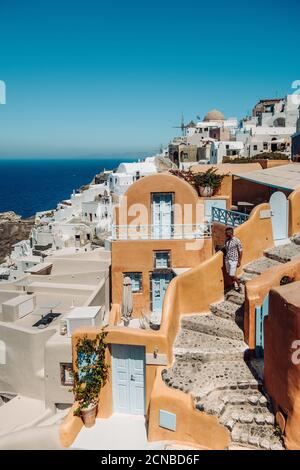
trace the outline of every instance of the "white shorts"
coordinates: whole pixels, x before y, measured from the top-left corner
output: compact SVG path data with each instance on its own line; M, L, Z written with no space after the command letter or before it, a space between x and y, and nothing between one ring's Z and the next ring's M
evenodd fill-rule
M236 274L238 261L228 260L225 259L225 263L226 271L229 276L235 276Z

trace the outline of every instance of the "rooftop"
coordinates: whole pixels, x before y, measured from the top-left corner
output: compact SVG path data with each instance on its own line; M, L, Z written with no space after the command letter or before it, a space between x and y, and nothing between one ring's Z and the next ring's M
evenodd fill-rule
M71 312L85 306L85 311L91 312L100 308L95 306L89 307L95 296L104 286L110 261L110 252L100 248L90 252L70 252L66 249L58 256L51 256L51 263L41 263L40 267L47 265L52 268L50 274L31 274L18 281L3 281L0 285L0 323L2 322L4 313L3 307L5 304L5 316L9 315L9 322L12 327L25 329L29 331L39 333L39 328L33 326L45 315L52 312L60 315L46 327L56 330L60 340L65 341L63 336L59 335L60 319ZM23 315L24 311L23 307L18 307L31 298L34 303L26 305L27 313ZM11 308L16 306L15 311Z
M225 164L220 164L212 165L214 164L204 165L195 165L191 167L191 171L194 173L200 172L204 172L211 168L217 168L217 173L220 174L235 174L240 173L242 174L255 171L261 169L261 165L258 163L250 163L236 164L229 163Z
M246 174L238 170L233 172L233 174L249 181L257 182L256 183L291 191L296 189L300 187L300 163L294 163L292 164L288 164L266 169L260 169L250 172L246 173Z
M147 161L147 162L126 163L121 163L117 169L117 173L137 174L136 173L136 172L140 172L144 174L147 173L151 174L152 173L156 173L157 171L156 165L152 162Z

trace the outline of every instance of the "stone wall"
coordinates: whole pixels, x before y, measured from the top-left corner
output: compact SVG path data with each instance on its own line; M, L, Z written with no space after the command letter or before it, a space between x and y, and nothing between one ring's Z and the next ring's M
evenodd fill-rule
M34 218L23 219L18 215L13 212L6 212L4 213L0 213L0 263L4 262L6 256L10 254L13 245L23 240L28 239L32 228L34 224Z

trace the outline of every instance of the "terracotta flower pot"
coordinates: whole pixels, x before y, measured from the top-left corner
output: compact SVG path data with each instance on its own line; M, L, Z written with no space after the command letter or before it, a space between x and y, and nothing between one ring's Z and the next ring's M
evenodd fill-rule
M205 197L211 197L213 195L214 189L208 186L204 187L203 186L199 186L199 192L200 196Z
M84 423L85 427L89 428L94 426L95 425L96 417L98 409L98 404L96 403L97 404L93 403L95 404L90 404L88 407L81 410L81 416Z

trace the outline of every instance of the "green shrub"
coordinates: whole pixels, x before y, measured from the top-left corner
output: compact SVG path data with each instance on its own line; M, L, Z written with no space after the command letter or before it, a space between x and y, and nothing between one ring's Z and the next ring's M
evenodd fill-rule
M76 346L77 357L76 362L76 372L73 373L74 379L73 391L75 400L78 402L78 406L74 412L74 416L80 416L82 409L88 408L89 405L98 402L99 394L101 389L105 384L107 380L109 366L105 360L105 354L107 346L105 340L107 333L103 328L100 333L93 339L88 339L86 335L83 337L78 339ZM79 357L84 357L84 365L80 364Z
M194 174L194 179L195 185L199 186L200 187L207 187L212 188L215 192L221 185L222 181L225 176L225 175L216 174L218 169L215 167L211 167L213 168L209 168L206 172L202 172Z

